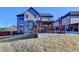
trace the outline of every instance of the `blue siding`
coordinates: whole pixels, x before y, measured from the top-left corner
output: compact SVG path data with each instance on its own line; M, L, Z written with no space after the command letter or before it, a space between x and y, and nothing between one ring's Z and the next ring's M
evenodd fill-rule
M19 32L24 33L24 16L17 16L17 27L18 33L21 33Z

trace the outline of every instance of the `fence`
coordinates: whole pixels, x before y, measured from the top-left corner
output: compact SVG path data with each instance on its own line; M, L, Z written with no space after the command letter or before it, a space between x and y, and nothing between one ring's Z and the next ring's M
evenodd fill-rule
M9 31L1 31L0 33L0 37L1 36L11 35L11 32ZM12 34L13 35L17 35L17 31L13 31Z

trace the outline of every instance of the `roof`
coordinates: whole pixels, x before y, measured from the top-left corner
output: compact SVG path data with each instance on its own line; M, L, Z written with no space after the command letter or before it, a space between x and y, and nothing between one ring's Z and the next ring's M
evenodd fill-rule
M72 11L69 13L74 14L79 14L79 11Z
M39 14L34 8L30 7L29 9L22 13L17 14L17 16L20 16L25 14L26 12L27 11L31 13L31 14L35 16L35 15L39 15Z
M72 11L69 13L73 16L79 16L79 11Z
M32 15L36 16L34 15L39 15L39 14L34 8L30 7L27 11L29 11Z
M39 16L42 17L53 17L51 14L47 13L39 13Z
M79 16L79 11L70 11L70 12L60 18L62 19L69 16Z
M24 14L25 13L21 13L17 14L17 16L23 16Z
M38 13L34 8L30 7L27 11L29 11L29 12L35 16L35 15L39 15L41 17L53 17L51 14L47 13ZM24 15L24 14L26 11L24 12L19 14L17 14L17 16L21 16Z

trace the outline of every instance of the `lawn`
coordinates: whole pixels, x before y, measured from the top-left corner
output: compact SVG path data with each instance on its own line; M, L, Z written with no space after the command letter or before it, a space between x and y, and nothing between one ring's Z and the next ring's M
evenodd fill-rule
M78 51L79 53L79 35L74 34L76 35L72 34L74 35L70 34L64 34L62 35L55 35L47 37L42 38L38 38L26 39L14 41L8 42L0 42L0 51L7 52L77 52Z

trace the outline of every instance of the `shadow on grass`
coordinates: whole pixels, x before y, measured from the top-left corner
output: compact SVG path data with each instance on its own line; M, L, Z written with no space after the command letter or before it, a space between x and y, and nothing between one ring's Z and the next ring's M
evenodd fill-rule
M37 35L33 35L29 36L30 35L23 37L18 38L20 37L12 39L1 40L0 42L9 42L21 40L32 39L33 38L37 38Z

